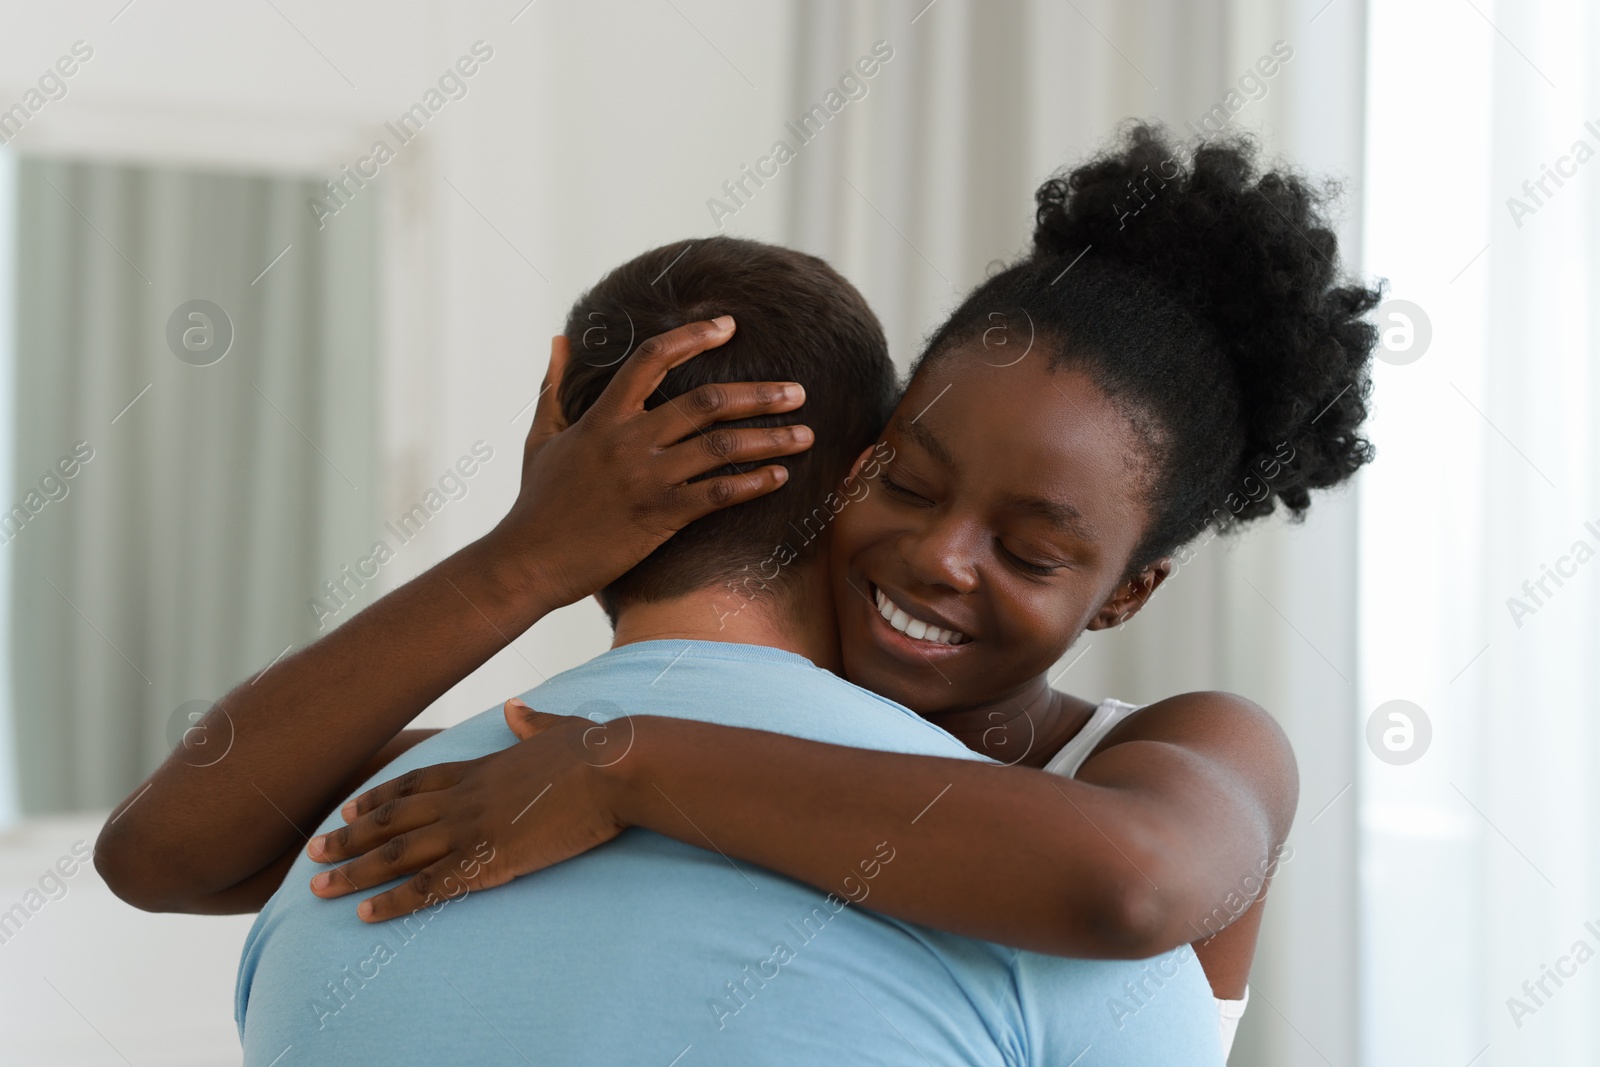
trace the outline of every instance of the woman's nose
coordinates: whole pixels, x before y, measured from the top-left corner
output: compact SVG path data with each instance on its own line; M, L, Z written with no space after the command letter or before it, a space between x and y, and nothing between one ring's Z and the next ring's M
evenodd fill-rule
M900 548L913 578L925 585L958 593L972 592L977 586L976 549L976 533L959 522L946 519L934 521L924 528L904 534L901 539Z

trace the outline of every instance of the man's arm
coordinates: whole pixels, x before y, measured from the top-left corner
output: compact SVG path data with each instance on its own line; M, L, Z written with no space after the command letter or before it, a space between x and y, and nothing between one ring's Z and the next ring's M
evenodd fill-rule
M567 428L555 397L568 345L557 337L524 459L521 491L509 513L492 532L371 605L329 634L233 689L197 726L210 738L231 738L226 757L207 766L192 765L181 747L113 813L96 843L96 867L119 897L148 910L187 910L201 905L259 875L263 879L343 797L343 786L419 713L548 612L607 585L692 519L778 488L787 472L780 465L689 482L730 462L751 462L805 450L811 439L804 426L695 432L720 421L791 410L803 404L803 391L791 382L708 386L647 412L644 406L669 369L733 336L732 319L693 323L645 342L622 367L591 410Z

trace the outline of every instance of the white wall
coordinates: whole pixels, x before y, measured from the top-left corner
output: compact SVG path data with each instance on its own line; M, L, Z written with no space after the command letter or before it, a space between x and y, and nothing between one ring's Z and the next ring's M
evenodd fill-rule
M0 499L11 500L14 435L14 355L12 348L15 339L14 296L16 196L16 157L7 149L0 146ZM0 612L0 828L10 826L20 815L18 788L13 770L15 757L11 715L11 649L9 612ZM0 566L0 606L10 602L10 569Z

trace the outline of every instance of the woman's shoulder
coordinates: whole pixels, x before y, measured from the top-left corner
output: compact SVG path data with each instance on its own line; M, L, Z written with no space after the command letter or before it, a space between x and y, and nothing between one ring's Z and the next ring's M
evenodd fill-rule
M1240 695L1222 691L1195 691L1177 695L1137 707L1125 716L1106 741L1113 744L1135 739L1161 739L1177 742L1188 738L1208 742L1241 733L1254 740L1280 739L1287 747L1287 739L1277 721L1260 705Z
M1042 769L1071 778L1085 762L1121 744L1137 741L1174 745L1225 758L1238 758L1293 775L1294 755L1283 729L1264 707L1245 697L1213 690L1174 695L1150 704L1131 704L1111 697L1096 704L1062 693L1060 699L1082 706L1082 724Z
M1062 773L1069 762L1073 772L1086 761L1115 746L1135 741L1171 744L1221 756L1240 756L1293 772L1294 756L1281 726L1262 706L1240 695L1221 691L1194 691L1142 705L1109 698L1097 705L1083 727L1066 743L1046 768Z
M1099 741L1086 759L1092 759L1119 747L1136 743L1155 744L1184 750L1188 757L1209 762L1217 772L1241 782L1250 782L1280 798L1287 808L1278 814L1292 813L1298 790L1298 768L1286 732L1264 707L1238 694L1216 691L1198 691L1178 695L1139 707L1122 717Z

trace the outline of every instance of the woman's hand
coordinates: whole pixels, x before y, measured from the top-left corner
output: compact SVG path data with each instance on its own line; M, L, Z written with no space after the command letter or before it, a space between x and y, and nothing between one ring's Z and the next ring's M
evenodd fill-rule
M568 339L557 336L524 453L521 489L515 503L490 537L506 560L521 563L530 588L539 589L552 608L577 601L614 581L689 523L711 512L764 495L784 485L788 470L774 463L741 473L690 481L719 468L795 454L809 448L814 436L807 426L719 429L715 423L795 410L804 403L804 389L797 383L752 382L705 385L651 409L645 406L672 368L731 339L736 328L731 316L696 322L646 340L622 365L593 406L570 427L564 420L558 398L562 375L571 357Z
M363 921L379 922L408 914L464 891L491 888L580 854L617 836L625 826L610 811L603 768L626 753L632 725L626 717L601 725L581 717L540 714L515 698L504 706L507 719L526 740L479 759L415 769L350 800L341 811L349 825L312 839L306 849L312 860L343 865L316 875L310 883L314 894L327 898L347 895L414 873L407 883L366 900L356 909Z

